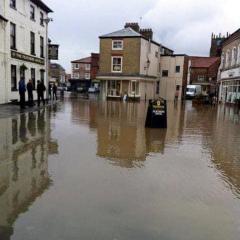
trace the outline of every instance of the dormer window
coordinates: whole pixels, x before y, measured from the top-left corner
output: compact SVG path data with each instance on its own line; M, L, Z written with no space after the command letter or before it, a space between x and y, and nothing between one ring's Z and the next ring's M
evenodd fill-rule
M35 7L32 5L30 5L30 18L31 20L35 20Z
M112 50L123 50L123 40L113 40L112 43Z

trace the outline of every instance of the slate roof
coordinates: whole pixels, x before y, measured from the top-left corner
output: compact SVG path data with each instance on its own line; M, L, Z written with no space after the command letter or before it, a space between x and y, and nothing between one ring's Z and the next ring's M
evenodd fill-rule
M127 28L122 29L118 31L117 31L104 35L100 36L100 38L106 38L121 37L139 37L143 36L139 33L133 30L133 29L129 27Z
M192 64L191 62L191 67L194 68L208 68L217 62L221 60L220 59L219 57L190 57Z
M91 57L87 57L85 58L84 58L72 61L71 63L91 63L92 58Z

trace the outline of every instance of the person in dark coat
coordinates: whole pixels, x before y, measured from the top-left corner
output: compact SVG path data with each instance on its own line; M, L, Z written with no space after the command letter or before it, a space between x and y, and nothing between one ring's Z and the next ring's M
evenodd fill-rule
M54 82L53 89L53 101L54 99L57 100L57 87L55 83Z
M48 87L49 99L52 100L52 85L50 83Z
M44 105L45 105L44 92L46 91L46 87L45 87L44 83L38 80L37 83L37 88L38 102L38 106L40 106L40 103L42 100L43 104Z
M25 108L25 97L26 87L24 78L21 78L20 82L19 80L19 87L20 103L20 108L23 109Z
M34 105L33 98L33 84L31 79L30 79L27 85L28 99L29 106L33 106Z

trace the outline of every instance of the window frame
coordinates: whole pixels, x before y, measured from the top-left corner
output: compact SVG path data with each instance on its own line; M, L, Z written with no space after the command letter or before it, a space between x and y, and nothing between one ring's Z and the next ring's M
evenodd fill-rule
M175 69L175 73L181 73L181 66L180 65L176 65ZM179 70L178 71L178 69L179 69Z
M112 40L112 50L116 51L119 50L123 50L123 46L124 48L123 44L124 44L123 40ZM121 47L114 47L114 44L117 42L121 42Z
M44 27L44 15L42 11L40 11L40 25Z
M11 91L17 91L17 66L13 64L11 64ZM15 76L12 75L13 71L12 71L14 68L14 74ZM13 76L14 78L14 88L13 85Z
M46 57L44 55L44 37L40 36L40 57L42 58Z
M85 69L86 71L90 71L91 67L91 65L89 64L85 64Z
M35 6L31 4L30 5L30 19L33 21L35 21Z
M112 56L111 61L111 72L114 73L122 73L123 67L123 57L121 56ZM116 65L120 65L121 66L121 70L119 71L114 70L114 65L113 63L115 58L121 59L121 65L119 64L115 64Z
M31 31L30 34L30 54L35 56L36 54L36 52L35 49L36 51L35 46L35 33Z
M167 70L162 70L162 77L168 77L169 75L169 71ZM166 74L165 75L165 73L166 73Z
M84 77L86 80L90 80L91 78L91 77L90 73L86 72L84 76Z
M17 9L16 6L16 0L10 0L10 4L9 5L12 9L16 10Z
M12 23L11 21L10 24L10 49L15 50L16 50L16 24Z

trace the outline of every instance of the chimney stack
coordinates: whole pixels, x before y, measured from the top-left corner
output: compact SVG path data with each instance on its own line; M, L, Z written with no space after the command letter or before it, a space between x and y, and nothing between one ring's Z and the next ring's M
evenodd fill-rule
M132 22L134 23L132 23L130 22L125 24L125 28L129 28L129 27L133 29L135 31L139 33L140 29L139 24L137 23Z
M152 40L153 38L153 33L152 29L140 29L140 33L141 35L149 40Z

